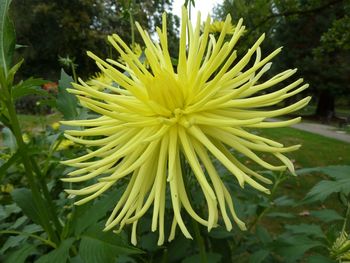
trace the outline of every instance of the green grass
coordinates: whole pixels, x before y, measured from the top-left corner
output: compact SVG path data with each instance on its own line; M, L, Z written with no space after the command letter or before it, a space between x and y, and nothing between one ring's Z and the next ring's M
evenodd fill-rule
M350 144L330 138L315 134L291 128L280 128L276 129L268 129L258 130L260 135L280 142L287 146L297 144L301 144L302 146L299 150L286 154L295 161L296 168L314 167L318 166L341 165L350 165Z

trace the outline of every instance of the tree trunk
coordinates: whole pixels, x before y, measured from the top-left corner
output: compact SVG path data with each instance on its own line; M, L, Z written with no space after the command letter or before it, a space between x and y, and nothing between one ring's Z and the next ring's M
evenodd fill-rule
M321 119L322 121L327 123L330 122L335 115L335 98L329 91L325 90L321 92L319 96L316 110L315 115Z

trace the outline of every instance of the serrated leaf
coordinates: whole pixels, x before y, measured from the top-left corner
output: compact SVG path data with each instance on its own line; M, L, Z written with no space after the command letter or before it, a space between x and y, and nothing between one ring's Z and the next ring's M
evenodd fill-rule
M291 236L286 236L286 235L281 238L275 242L275 249L277 253L284 257L286 262L294 262L298 260L300 258L308 251L313 248L318 247L324 247L324 244L316 240L311 239L308 237L303 235Z
M59 247L55 249L49 253L43 256L36 261L36 263L66 263L69 257L69 251L72 245L75 240L72 236L71 238L70 238L63 240Z
M319 172L329 176L329 177L333 178L337 180L345 179L350 177L350 166L348 165L337 165L333 166L319 167L312 168L308 168L297 170L296 174L301 175L306 174L314 172Z
M307 194L305 198L305 202L323 201L329 196L334 193L342 193L346 195L350 193L350 175L349 178L338 180L336 181L324 180L315 185Z
M77 100L75 96L71 94L67 91L67 88L72 88L71 82L72 84L73 80L62 68L61 72L61 76L59 82L58 92L56 104L57 105L57 109L63 114L64 118L64 119L71 120L69 119L74 119L78 116L77 107Z
M13 54L15 47L15 32L13 24L9 17L9 12L8 12L11 0L0 0L0 68L3 68L6 77L12 61Z
M2 129L2 133L3 143L4 146L9 148L12 153L16 152L17 148L18 148L17 145L16 139L12 132L9 128L6 127Z
M253 253L249 258L249 263L258 263L263 262L263 260L271 253L267 250L262 249L260 250L259 250Z
M85 232L82 236L79 249L79 254L85 263L93 263L98 262L111 263L115 262L116 257L121 254L139 254L144 252L134 247L132 247L124 243L124 241L116 234L112 232L102 232L103 228L101 224L92 226L86 233Z
M319 225L311 224L300 224L298 225L287 225L286 224L285 229L293 233L294 234L301 234L315 237L324 238L325 236L320 226Z
M14 100L16 100L24 96L31 95L48 95L48 93L44 90L41 87L42 84L46 83L46 81L42 79L34 78L30 78L23 81L22 81L13 87L12 92L12 96Z
M97 223L101 218L105 217L106 214L108 210L109 210L116 204L120 197L122 192L123 192L124 188L119 188L112 191L97 201L81 215L76 219L74 230L75 235L79 235L86 229L90 226Z
M35 246L31 244L24 244L24 245L20 247L15 251L5 258L5 259L4 263L15 263L13 262L20 263L24 263L26 260L28 256L32 255L37 253Z
M328 209L322 209L324 210L314 211L310 211L310 215L315 217L327 223L330 222L340 220L341 220L345 219L334 210Z

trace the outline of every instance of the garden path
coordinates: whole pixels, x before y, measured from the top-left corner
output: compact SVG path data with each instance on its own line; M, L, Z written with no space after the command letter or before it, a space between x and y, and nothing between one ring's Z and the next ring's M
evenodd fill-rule
M349 143L350 143L350 134L348 134L343 131L341 131L332 126L323 124L304 122L290 126L293 128L305 131L317 134L327 137L332 138Z

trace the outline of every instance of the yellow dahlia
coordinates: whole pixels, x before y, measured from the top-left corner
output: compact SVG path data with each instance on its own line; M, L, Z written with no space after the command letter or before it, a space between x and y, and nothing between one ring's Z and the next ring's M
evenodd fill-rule
M138 29L146 46L145 54L150 66L149 70L140 62L138 57L117 34L107 38L127 64L123 64L111 59L103 60L90 52L88 54L106 76L112 79L118 86L104 85L108 92L99 91L80 80L70 92L76 95L83 105L101 116L96 119L65 121L65 125L82 126L82 130L75 129L66 131L65 136L76 143L82 144L89 148L89 153L63 163L77 168L64 181L75 183L89 181L92 185L78 190L65 190L70 194L85 197L77 201L77 205L85 203L97 197L123 179L128 181L128 185L106 223L105 230L120 228L132 223L131 242L136 245L136 229L139 219L152 207L153 212L151 230L159 232L158 245L164 243L164 217L166 205L165 198L168 187L171 197L173 218L169 241L174 238L177 225L187 238L192 238L182 217L185 212L210 231L222 219L228 231L232 228L232 219L243 230L246 225L237 217L229 191L220 177L213 163L214 157L230 172L241 187L247 184L264 193L270 193L264 185L272 182L241 163L230 150L243 154L267 169L277 171L288 169L293 172L293 164L283 153L298 149L299 145L288 147L266 138L248 132L246 128L267 128L287 126L299 122L300 118L285 121L269 122L265 118L276 117L300 109L308 103L309 97L283 108L271 110L270 107L304 90L307 84L301 86L302 78L278 90L267 92L268 89L292 76L297 70L286 70L265 81L259 80L271 66L270 60L280 52L280 48L263 58L259 47L264 38L263 34L241 59L237 59L234 47L245 29L240 19L230 40L224 41L232 23L228 15L219 36L216 40L210 33L210 16L206 20L204 29L201 33L200 14L194 27L188 22L187 9L183 8L177 68L173 66L168 47L166 14L163 15L162 29L157 28L159 42L155 42L137 23ZM180 155L184 157L195 175L190 179L198 182L207 204L207 214L203 215L194 210L185 183L187 174L182 173ZM258 152L271 154L281 161L281 165L273 165L259 158Z
M103 90L107 84L108 87L109 86L113 84L113 80L108 76L102 72L98 72L91 78L86 82L89 86L97 90Z
M210 24L209 29L209 33L220 33L222 30L225 24L225 22L223 21L214 21ZM227 35L231 35L234 34L235 30L235 26L230 23L228 27L227 25L226 32Z

